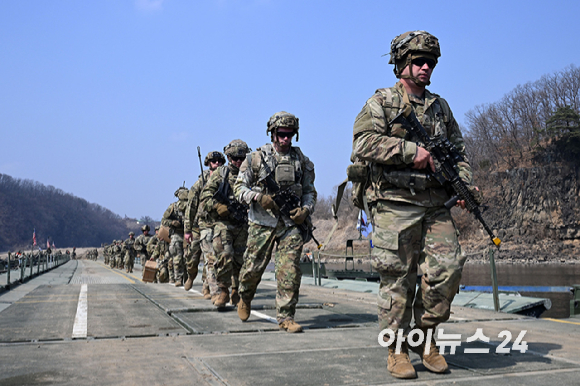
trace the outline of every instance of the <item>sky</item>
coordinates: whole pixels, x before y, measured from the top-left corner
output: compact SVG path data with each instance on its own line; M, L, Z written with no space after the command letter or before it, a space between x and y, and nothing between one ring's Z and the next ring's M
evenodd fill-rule
M580 51L576 30L579 1L450 1L426 2L323 0L29 0L0 0L0 131L2 138L0 173L52 186L107 208L121 216L161 218L179 185L192 186L201 171L196 149L200 146L203 158L209 151L220 150L233 139L244 139L253 150L270 141L265 124L273 113L285 110L300 118L300 139L295 144L314 162L318 195L329 196L346 175L352 144L352 125L357 114L377 88L390 87L397 81L388 62L391 39L406 31L425 30L439 38L442 54L428 89L447 99L458 122L465 129L465 113L479 105L496 102L517 86L580 63Z

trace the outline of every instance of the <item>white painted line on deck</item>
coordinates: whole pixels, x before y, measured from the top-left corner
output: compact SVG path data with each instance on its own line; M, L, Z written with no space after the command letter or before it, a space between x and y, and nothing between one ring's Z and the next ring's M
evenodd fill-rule
M267 315L254 310L253 311L252 309L251 314L257 317L268 321L272 323L278 324L278 320Z
M192 289L191 289L188 291L196 294L202 295L202 293L196 290Z
M263 283L261 284L265 286L273 287L277 288L277 284Z
M87 338L87 330L88 308L88 302L87 298L88 286L87 284L82 284L81 287L77 309L74 323L73 328L72 338Z

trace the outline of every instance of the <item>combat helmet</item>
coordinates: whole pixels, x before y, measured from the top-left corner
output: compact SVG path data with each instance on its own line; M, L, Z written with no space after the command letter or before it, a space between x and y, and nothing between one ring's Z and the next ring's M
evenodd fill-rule
M130 233L129 231L129 236L134 236L135 234L135 233L131 231Z
M299 138L299 119L294 115L284 111L280 111L271 116L267 123L267 134L270 134L273 141L277 131L277 129L281 127L294 129L293 130L296 135L296 142Z
M231 157L245 157L247 153L251 152L251 150L245 142L239 139L235 139L225 146L223 150L225 155Z
M395 64L394 71L397 78L406 78L411 79L416 83L420 85L429 85L421 82L413 76L412 71L410 76L405 76L401 75L404 68L411 64L412 60L421 57L433 59L437 63L439 57L441 56L439 43L436 37L423 30L417 30L404 33L394 38L391 43L390 57L389 64Z
M141 229L143 231L150 231L150 226L147 224L146 224L142 226Z
M187 201L188 197L189 190L183 186L180 186L174 193L175 197L176 197L181 201Z
M221 152L217 151L210 151L205 158L204 162L204 166L209 166L210 160L217 160L222 162L222 164L225 164L226 160L224 156Z
M159 225L156 225L154 229L156 230L154 231L159 231L160 227Z

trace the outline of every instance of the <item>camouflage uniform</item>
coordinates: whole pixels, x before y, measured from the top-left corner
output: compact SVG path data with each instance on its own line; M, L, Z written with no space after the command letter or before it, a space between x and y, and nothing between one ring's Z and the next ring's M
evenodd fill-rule
M150 260L156 261L158 265L158 269L156 277L155 282L163 283L167 283L169 279L168 258L169 244L164 241L159 239L157 234L152 236L147 245L147 250L151 255Z
M149 241L152 237L152 235L148 234L146 236L145 231L149 232L150 228L149 225L143 225L141 229L143 233L136 238L133 247L135 251L137 257L139 257L141 265L144 266L146 262L149 258L149 255L147 249L147 245Z
M243 262L243 255L246 248L248 226L247 221L239 221L228 211L223 212L223 218L217 211L217 205L222 204L214 196L227 177L228 186L227 193L230 202L236 202L233 188L240 170L231 161L231 157L245 157L250 150L245 142L239 140L235 140L223 149L230 161L228 165L224 165L215 170L212 174L201 194L201 204L202 210L205 215L205 222L213 228L212 246L216 257L214 265L215 275L220 294L224 294L217 307L222 306L229 300L229 287L232 287L233 302L237 303L239 282L239 275ZM239 208L247 217L247 209L244 205Z
M262 195L272 195L265 185L263 178L268 174L261 160L265 161L270 171L274 174L278 165L284 163L294 167L294 182L287 185L279 181L281 188L291 187L300 198L302 207L313 213L317 195L314 185L314 165L301 151L298 147L291 147L289 154L279 154L272 144L268 143L250 154L242 164L234 189L236 198L250 206L247 248L244 254L244 263L239 276L240 281L239 290L241 298L238 308L238 316L243 303L249 304L253 298L264 271L270 260L275 242L277 246L275 270L277 282L276 304L277 310L277 319L280 324L287 321L293 321L298 300L301 277L299 262L304 241L298 228L293 220L275 209L264 209L256 200ZM297 119L291 114L282 112L274 115L271 120L279 114L291 116L296 120L296 133L297 131ZM275 132L271 134L273 141Z
M124 268L122 252L122 242L119 240L117 240L115 245L114 252L115 259L114 260L115 268L119 269L123 269Z
M135 251L134 247L135 241L134 236L134 232L130 232L129 235L130 237L124 241L123 246L124 258L124 262L125 268L127 273L132 273L133 271L135 255Z
M178 197L178 201L171 204L165 212L162 219L162 226L169 227L171 240L169 247L170 260L173 264L174 279L176 286L182 285L184 280L185 266L183 246L184 242L184 218L187 201L188 189L186 188L179 188L175 193L176 197Z
M362 161L369 165L370 175L366 196L372 213L374 247L372 251L373 268L379 272L381 279L378 297L378 316L380 329L390 328L395 331L400 328L408 333L413 312L417 328L431 328L448 319L450 314L450 305L459 286L464 261L458 241L458 233L450 213L443 205L450 197L447 191L430 176L427 170L411 169L418 147L417 138L410 138L402 124L390 124L408 99L417 117L431 136L441 135L446 137L466 159L464 142L458 125L446 101L437 95L425 90L424 99L407 93L402 83L398 82L394 87L378 90L367 102L356 118L354 128L352 161ZM468 163L461 163L459 167L459 174L467 183L471 183L471 170ZM423 273L419 289L415 292L418 267ZM407 66L397 58L399 70ZM437 42L435 59L439 56ZM409 53L406 58L414 57Z
M203 181L207 182L211 174L209 170L205 170L203 173L203 180L201 175L196 182L192 186L189 191L187 205L185 213L185 232L192 234L191 242L187 245L186 251L186 265L188 274L191 278L192 282L197 275L202 252L200 236L200 230L198 222L198 210L200 195L203 188ZM207 264L204 264L204 269L202 278L205 287L207 285L205 276Z

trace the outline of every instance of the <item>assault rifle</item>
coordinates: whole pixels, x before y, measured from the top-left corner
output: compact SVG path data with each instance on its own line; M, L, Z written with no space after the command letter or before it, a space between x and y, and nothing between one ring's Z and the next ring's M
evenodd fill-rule
M460 177L456 169L457 162L465 162L463 157L448 139L440 136L436 138L432 139L417 118L411 106L407 105L389 124L398 123L402 125L412 137L417 138L431 155L435 165L435 172L432 172L432 176L443 186L451 186L455 194L450 200L445 203L445 207L450 209L460 200L465 201L465 205L469 212L473 214L482 225L490 237L492 242L499 248L502 241L492 233L493 232L485 222L476 199L466 184Z
M240 223L247 224L248 220L248 214L247 216L248 207L245 205L235 200L230 200L229 195L231 188L228 179L229 171L229 167L226 167L225 175L223 180L220 184L218 190L214 193L213 198L222 204L226 205L228 210L231 215L236 221Z
M197 148L198 156L200 164L201 176L203 186L205 186L205 181L203 173L204 173L203 166L202 162L201 157L200 147L198 145Z
M301 206L301 198L289 187L282 190L280 187L272 176L272 172L262 156L262 162L267 174L265 178L263 179L269 191L274 192L273 199L281 213L289 217L290 217L290 211ZM296 224L299 230L305 245L311 238L315 242L318 248L322 246L316 239L313 234L314 227L312 223L310 215L308 215L305 221L301 224Z

